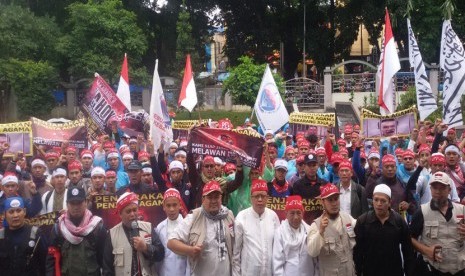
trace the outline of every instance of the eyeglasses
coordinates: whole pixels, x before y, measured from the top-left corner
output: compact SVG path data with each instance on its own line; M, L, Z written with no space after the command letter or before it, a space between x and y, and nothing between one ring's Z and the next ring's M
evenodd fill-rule
M211 165L213 164L209 165L204 165L205 168L214 168L215 165Z
M263 195L259 194L261 195L255 195L251 197L258 200L266 199L268 196L269 195Z

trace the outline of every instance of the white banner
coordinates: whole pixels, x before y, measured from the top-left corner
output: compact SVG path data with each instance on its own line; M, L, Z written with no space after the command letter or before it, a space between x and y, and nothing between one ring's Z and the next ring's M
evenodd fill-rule
M258 94L256 100L254 107L254 110L260 125L263 131L270 130L275 132L285 125L289 120L289 115L285 107L285 106L268 65L267 65L265 70Z
M460 103L461 97L465 90L465 51L462 43L452 28L450 20L445 20L443 23L441 43L440 62L440 67L444 72L443 95L443 121L450 127L463 125L461 108Z
M424 120L433 112L437 109L437 104L432 92L420 51L412 28L409 19L407 19L408 32L409 38L409 58L410 64L414 69L417 105L420 117L420 120Z

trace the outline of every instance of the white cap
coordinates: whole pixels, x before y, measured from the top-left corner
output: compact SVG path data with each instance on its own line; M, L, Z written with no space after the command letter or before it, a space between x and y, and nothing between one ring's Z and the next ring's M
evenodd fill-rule
M52 177L54 177L60 175L65 176L66 178L67 174L67 173L65 169L61 168L56 168L53 172Z
M223 160L222 162L221 158L217 157L214 157L214 160L215 164L220 165L224 165Z
M372 153L371 151L368 155L368 159L375 158L380 159L380 154L377 152L372 151Z
M18 184L18 180L17 176L9 173L7 173L2 179L1 181L2 185L5 185L11 182L13 182L17 184Z
M450 182L451 180L449 176L446 173L439 171L435 173L430 177L429 184L430 185L433 183L440 183L444 185L450 186Z
M130 160L134 159L133 154L130 152L125 152L122 157L123 161L125 159L132 159Z
M381 193L387 195L390 199L391 197L391 189L385 184L380 184L376 186L375 187L373 194L377 193Z
M183 165L180 161L176 160L175 160L171 162L168 169L169 172L174 169L179 169L183 170L184 169Z
M175 157L179 155L186 157L187 155L187 154L184 150L180 150L176 152L175 153L174 155Z
M171 142L169 148L178 148L178 146L176 142Z
M40 166L46 167L46 166L45 162L41 159L34 159L31 163L31 168L32 168L39 165Z
M266 137L267 133L268 134L274 135L274 132L272 130L268 129L267 130L266 129L264 133Z
M185 140L181 141L179 146L182 147L186 147L188 144L189 143Z
M286 160L282 159L277 159L274 164L275 169L282 168L280 169L285 169L287 172L288 168L288 165Z
M101 167L96 167L92 169L91 173L91 177L95 176L96 175L100 175L105 176L105 170Z
M152 168L150 167L143 167L142 169L142 173L150 173L151 175L152 171Z

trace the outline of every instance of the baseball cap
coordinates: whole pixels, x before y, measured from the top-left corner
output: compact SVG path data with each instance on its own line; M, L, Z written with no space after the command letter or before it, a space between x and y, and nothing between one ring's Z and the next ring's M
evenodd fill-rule
M68 189L67 194L67 202L78 201L83 201L87 198L86 197L84 189L76 187L74 188L72 188Z
M142 166L140 162L136 160L132 160L129 164L127 170L141 170L142 168Z
M288 165L286 160L281 159L277 159L274 164L275 170L280 169L284 169L286 172L288 169Z
M305 162L306 163L317 162L317 159L315 154L311 153L307 155L306 155L304 160Z
M222 193L221 186L220 188L219 182L215 181L216 180L212 180L208 182L207 182L203 188L202 195L203 196L205 196L211 193L216 191Z
M338 188L334 185L330 183L328 183L320 187L320 194L319 198L322 199L328 198L330 196L336 194L340 194L340 192Z
M450 186L450 178L446 173L442 172L435 172L430 179L429 184L430 185L434 183L439 183L448 186Z

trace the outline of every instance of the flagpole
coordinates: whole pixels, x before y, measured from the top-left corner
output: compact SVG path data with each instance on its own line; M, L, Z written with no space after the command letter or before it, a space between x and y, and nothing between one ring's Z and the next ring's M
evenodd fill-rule
M252 121L254 113L254 108L252 108L252 112L249 120L250 120L250 123Z

